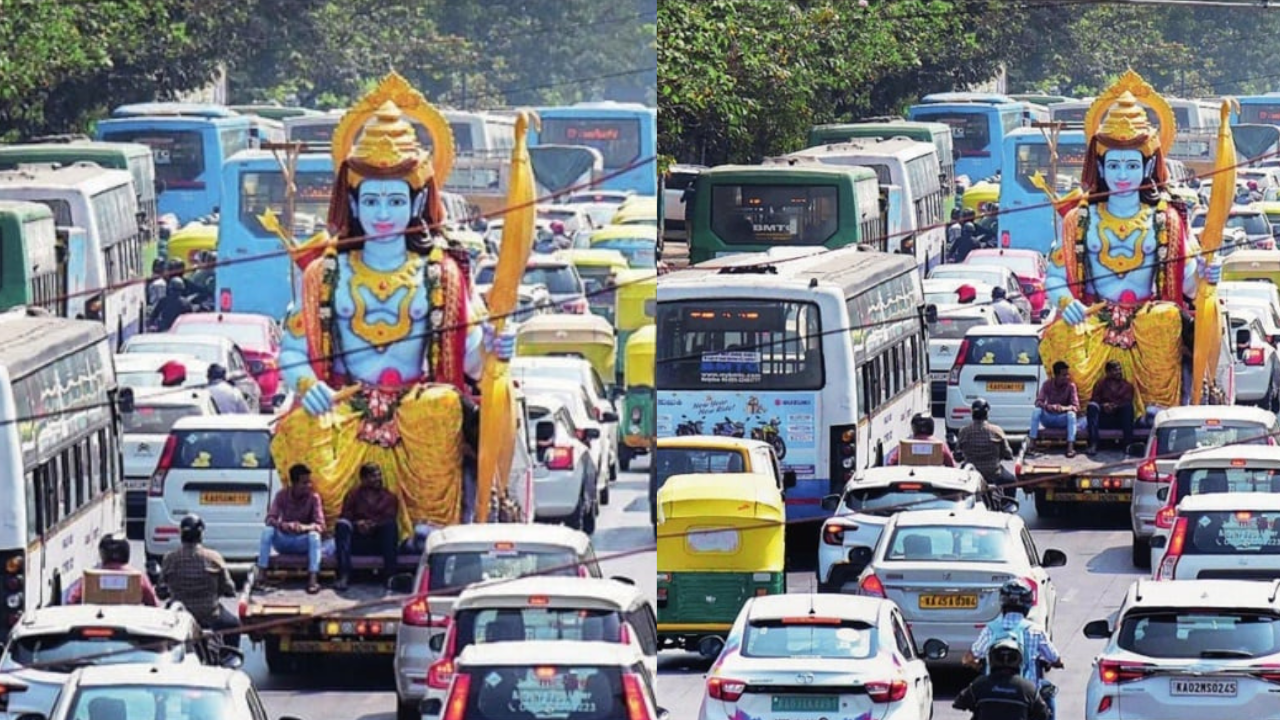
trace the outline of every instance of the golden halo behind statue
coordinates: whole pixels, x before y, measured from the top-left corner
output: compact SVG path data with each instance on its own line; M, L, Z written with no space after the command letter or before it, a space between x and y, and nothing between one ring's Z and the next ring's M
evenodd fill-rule
M445 117L400 75L392 70L373 91L363 97L344 114L334 131L331 146L331 153L335 169L347 158L353 145L366 124L376 113L379 107L388 101L392 102L407 116L422 123L432 138L433 147L430 153L435 177L440 187L444 186L454 164L455 156L454 140L450 126Z
M1130 92L1138 102L1153 109L1159 121L1159 133L1160 147L1166 156L1171 151L1176 133L1176 120L1172 109L1165 99L1160 95L1134 71L1130 68L1112 86L1094 100L1085 117L1084 128L1086 145L1093 139L1109 109L1124 92Z

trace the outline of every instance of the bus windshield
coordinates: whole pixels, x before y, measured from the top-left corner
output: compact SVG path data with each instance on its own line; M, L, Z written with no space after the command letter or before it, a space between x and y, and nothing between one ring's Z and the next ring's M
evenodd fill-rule
M326 222L333 174L328 172L298 172L295 177L296 191L292 224L285 216L286 191L283 172L245 172L240 175L239 190L239 223L258 237L275 239L274 235L263 226L258 218L269 209L275 214L283 226L292 225L295 236L308 236L316 230L324 227Z
M1242 104L1240 111L1240 122L1248 124L1280 124L1280 103L1274 104Z
M991 141L990 134L990 118L986 111L970 113L933 113L923 114L917 119L948 124L952 131L953 146L962 156L988 152L987 148Z
M205 165L202 134L195 130L154 130L105 131L103 135L103 140L115 142L133 142L148 145L152 150L157 180L162 181L171 189L190 188L204 171Z
M607 119L559 118L542 118L538 144L584 145L595 149L601 153L605 170L610 170L622 168L637 160L641 155L640 121L636 119Z
M766 245L782 244L795 245L822 245L838 232L839 226L838 188L833 185L715 185L711 189L711 230L727 244Z
M1016 179L1019 185L1028 192L1036 193L1041 191L1032 183L1032 177L1038 172L1046 182L1049 181L1051 168L1049 147L1045 144L1018 144L1016 151ZM1058 144L1058 160L1056 170L1058 177L1053 185L1058 192L1066 192L1080 182L1086 148L1083 144Z
M656 367L656 384L663 389L768 390L815 390L824 387L820 314L817 305L811 302L784 300L766 301L742 299L738 300L690 300L658 303L657 334L671 341L659 343Z

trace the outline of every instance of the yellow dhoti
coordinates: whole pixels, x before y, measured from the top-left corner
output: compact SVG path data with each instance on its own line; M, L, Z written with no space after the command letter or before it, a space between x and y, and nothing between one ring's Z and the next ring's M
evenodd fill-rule
M1044 330L1040 347L1041 359L1050 375L1054 363L1060 360L1068 363L1083 407L1091 396L1095 384L1104 376L1106 363L1112 359L1120 362L1124 377L1134 385L1134 409L1140 418L1150 406L1172 407L1181 404L1182 358L1182 321L1180 308L1172 302L1150 302L1131 310L1113 306L1087 317L1081 325L1073 327L1060 319Z
M368 461L380 466L386 487L400 498L398 523L402 540L412 534L414 525L423 522L438 526L457 524L460 518L463 487L462 397L452 385L421 383L402 392L364 392L336 405L330 414L313 418L300 407L293 409L279 423L271 448L279 474L287 480L289 467L299 462L311 469L316 490L321 497L329 529L334 528L347 493L359 484L359 468Z

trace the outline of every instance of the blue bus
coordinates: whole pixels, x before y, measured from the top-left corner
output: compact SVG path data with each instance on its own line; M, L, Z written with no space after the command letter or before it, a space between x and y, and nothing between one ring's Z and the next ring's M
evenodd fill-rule
M221 203L220 170L225 159L250 146L250 119L222 106L184 103L146 103L117 107L110 118L98 122L95 139L111 141L140 143L151 147L154 160L156 179L163 189L159 196L159 213L176 215L180 225L217 211Z
M529 146L546 145L583 145L597 149L603 155L604 173L611 178L598 185L601 189L632 190L641 195L657 196L656 136L656 110L637 103L611 102L579 103L572 106L542 108L538 110L541 121L541 131L529 130Z
M995 175L1001 168L1001 149L1007 134L1027 124L1028 105L1017 102L994 102L999 96L991 96L990 101L936 102L929 100L938 96L926 96L925 102L909 107L908 119L944 123L951 127L954 148L958 155L955 167L957 177L963 175L968 177L971 184Z
M282 318L301 277L277 235L263 227L257 217L269 208L276 214L282 227L291 228L294 238L305 240L325 227L334 173L331 156L327 153L303 153L297 157L295 182L296 190L292 217L287 217L285 184L281 165L271 151L247 150L232 157L222 166L221 191L224 202L218 225L216 285L217 306L220 311L264 314L277 319Z
M1274 92L1263 95L1241 96L1236 97L1240 105L1240 113L1233 112L1231 118L1231 125L1246 124L1259 124L1280 126L1280 92Z
M1050 150L1044 134L1039 129L1022 128L1009 132L1004 141L999 203L1001 211L998 215L998 235L1002 247L1034 250L1047 254L1055 235L1054 209L1049 203L1049 198L1030 181L1038 171L1046 181L1050 182ZM1064 195L1080 183L1086 146L1083 130L1064 130L1059 133L1057 148L1057 179L1053 186L1059 195Z

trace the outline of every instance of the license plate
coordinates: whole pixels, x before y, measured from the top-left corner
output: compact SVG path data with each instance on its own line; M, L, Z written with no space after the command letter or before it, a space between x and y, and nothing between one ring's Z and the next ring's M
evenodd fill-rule
M395 650L395 641L376 642L364 641L311 641L307 640L295 641L288 638L281 638L280 647L283 652L294 652L317 653L322 652L360 654L393 654Z
M124 487L126 491L146 491L148 484L148 479L144 478L134 478L124 480Z
M1130 492L1112 493L1086 493L1046 491L1046 500L1093 502L1120 503L1131 502L1132 496Z
M937 372L931 372L930 377L932 381L942 382L948 380L948 372L942 371Z
M839 712L839 695L774 695L771 699L772 713L795 712Z
M928 610L933 609L976 609L978 604L978 596L974 594L945 594L941 595L929 594L920 596L918 602L920 608Z
M1171 681L1171 696L1219 697L1235 697L1238 692L1238 680L1217 680L1183 679L1175 678Z
M988 392L1023 392L1025 388L1025 382L986 382L986 388Z
M249 505L251 501L250 493L246 492L202 492L200 495L200 501L202 505L218 506L242 505Z

